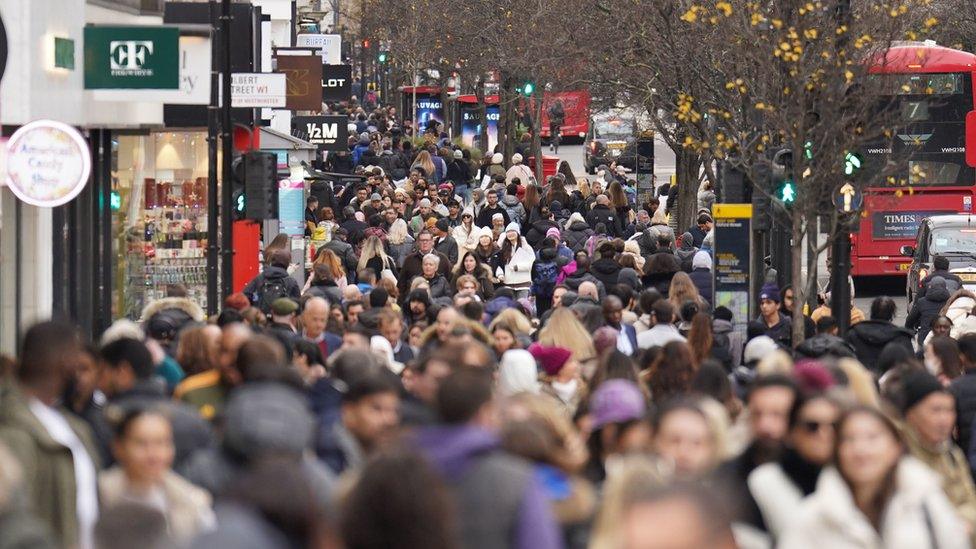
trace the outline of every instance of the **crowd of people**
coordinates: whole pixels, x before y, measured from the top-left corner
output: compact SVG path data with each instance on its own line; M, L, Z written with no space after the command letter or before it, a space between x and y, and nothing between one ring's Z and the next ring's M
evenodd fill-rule
M353 112L350 125L362 130L347 160L362 167L363 181L310 199L306 218L312 242L320 243L305 287L297 281L287 240L268 245L264 270L209 320L177 284L136 322L119 319L95 342L84 341L72 325L48 320L28 329L15 357L3 357L0 397L0 547L519 548L964 548L976 538L976 448L971 447L976 403L976 294L948 287L944 273L933 271L921 299L942 303L941 311L916 301L908 324L924 323L925 332L894 326L895 301L877 297L867 315L852 308L853 328L842 338L826 304L804 317L804 342L792 345L795 303L792 288L762 287L758 318L742 319L714 301L711 217L703 210L692 227L677 234L656 197L640 203L615 165L600 170L596 182L557 174L539 183L517 153L506 169L498 152L481 165L432 131L416 149L406 139L394 142L395 111Z

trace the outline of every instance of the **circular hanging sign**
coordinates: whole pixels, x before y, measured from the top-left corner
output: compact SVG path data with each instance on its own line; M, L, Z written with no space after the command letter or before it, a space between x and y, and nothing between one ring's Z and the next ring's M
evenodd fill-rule
M90 152L85 138L74 128L64 123L47 120L30 122L16 131L8 141L7 170L7 183L13 193L23 202L40 207L55 207L65 204L77 196L87 184L91 169Z

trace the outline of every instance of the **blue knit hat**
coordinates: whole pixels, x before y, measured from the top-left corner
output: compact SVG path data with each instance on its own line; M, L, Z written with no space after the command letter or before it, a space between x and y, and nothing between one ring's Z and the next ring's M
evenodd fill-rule
M770 283L763 286L760 292L759 297L760 301L765 300L770 300L778 303L781 302L780 290L776 285Z

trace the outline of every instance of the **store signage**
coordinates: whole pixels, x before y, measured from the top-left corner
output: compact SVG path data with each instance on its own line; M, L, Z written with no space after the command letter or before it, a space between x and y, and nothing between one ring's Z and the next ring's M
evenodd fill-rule
M735 321L735 330L745 334L747 323L751 317L749 309L750 255L751 220L752 208L751 204L716 204L713 209L713 217L715 222L714 275L714 292L715 306L724 306L732 310Z
M286 75L286 91L287 97L286 108L292 110L321 111L321 92L322 66L320 57L309 55L278 55L276 59L277 63L277 72Z
M339 151L348 149L348 119L344 116L297 116L292 118L292 135L313 144L318 145L319 150Z
M84 77L85 89L178 89L180 84L179 59L179 31L178 27L100 26L87 26L84 30Z
M7 145L7 183L13 193L23 202L40 207L55 207L67 203L79 194L88 182L91 168L90 152L85 138L74 128L63 123L47 120L31 122L17 130L11 137Z
M232 108L284 108L287 102L286 75L278 73L232 73Z
M95 100L102 101L140 102L190 105L208 105L210 101L211 55L211 41L209 37L195 36L179 36L179 87L175 89L160 90L156 89L106 89L92 90L92 95Z
M322 92L322 101L347 101L351 99L352 91L352 69L351 65L323 65Z
M337 65L341 63L341 36L336 34L298 34L296 45L299 47L310 47L319 50L323 64Z

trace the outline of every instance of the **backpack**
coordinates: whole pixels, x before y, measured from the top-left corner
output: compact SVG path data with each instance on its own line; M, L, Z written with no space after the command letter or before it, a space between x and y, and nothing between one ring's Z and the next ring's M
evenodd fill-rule
M536 262L533 268L534 273L531 291L535 296L540 297L549 298L553 296L556 284L556 280L559 273L559 270L555 262L550 262L542 263Z
M266 314L270 314L272 304L276 299L289 296L285 278L265 278L256 293L255 305Z
M593 256L595 255L597 249L605 242L609 241L608 237L602 234L598 235L594 234L593 236L589 237L585 246L588 255Z

